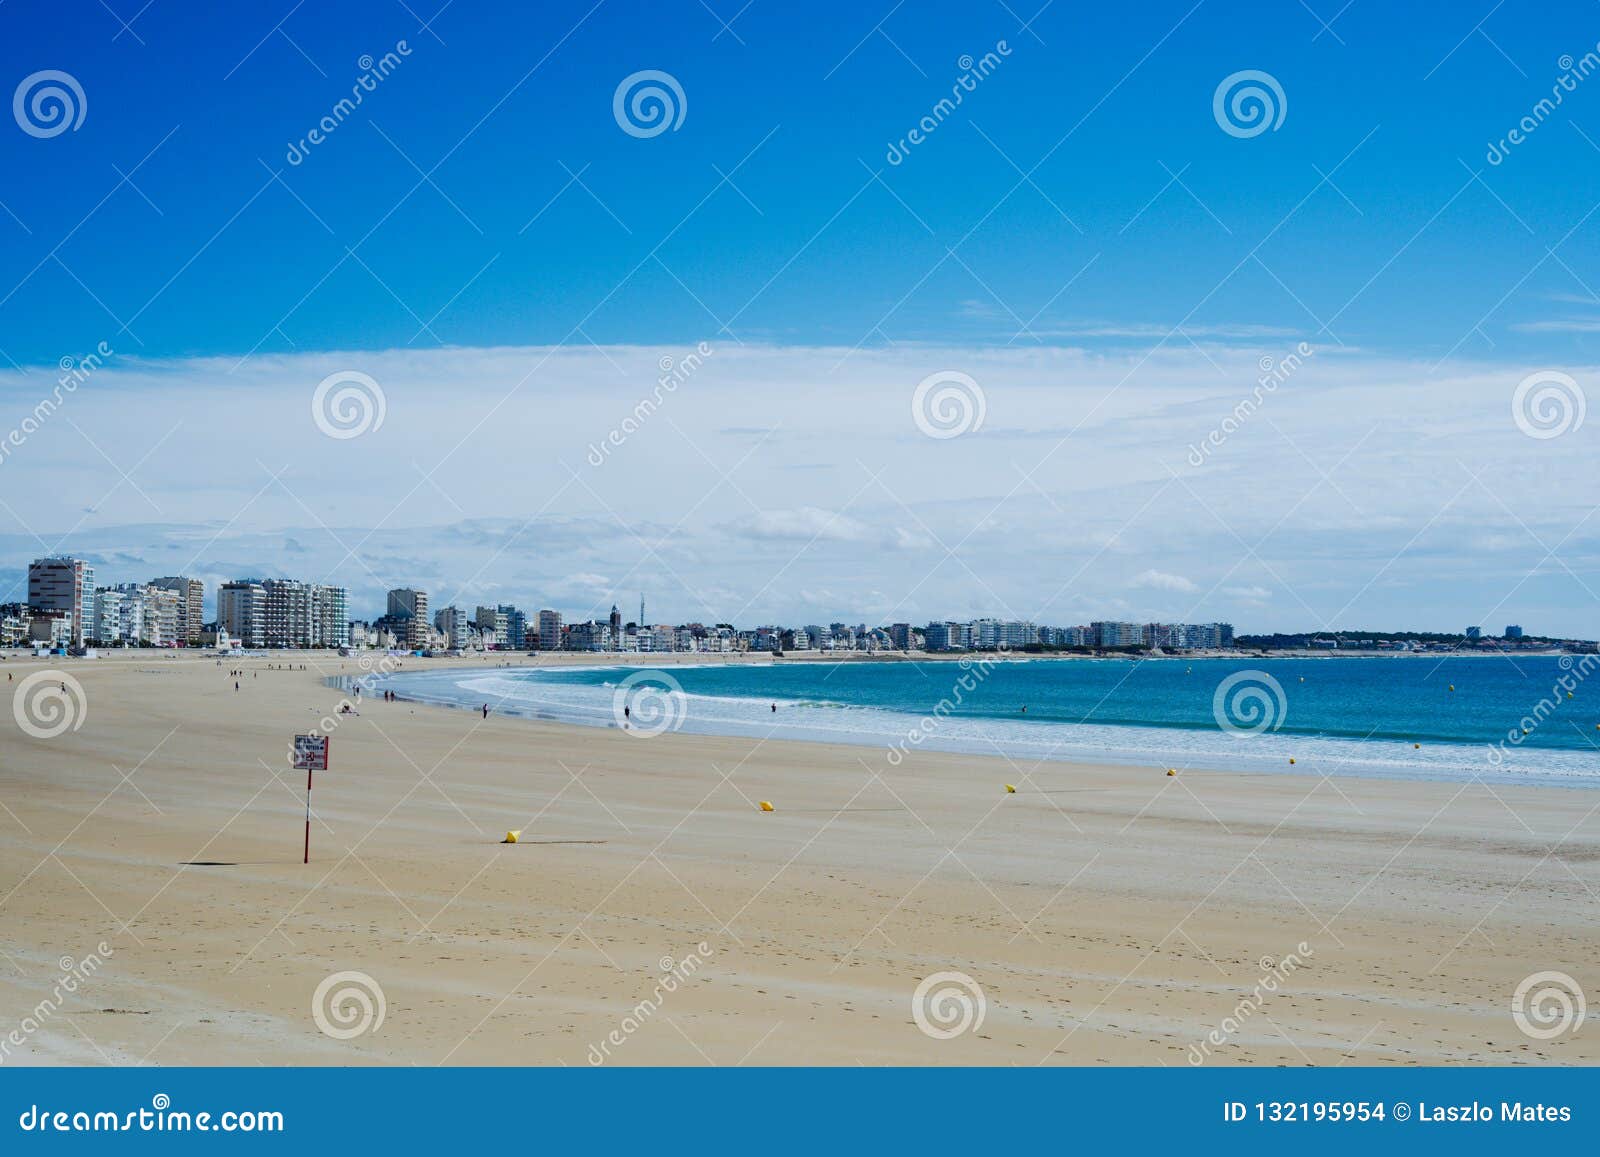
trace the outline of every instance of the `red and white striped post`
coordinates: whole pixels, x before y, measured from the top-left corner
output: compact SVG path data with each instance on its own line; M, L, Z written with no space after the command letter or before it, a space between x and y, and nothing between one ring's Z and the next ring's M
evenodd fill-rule
M308 765L307 793L305 819L304 852L303 864L309 864L309 842L311 815L312 768Z
M295 735L293 750L294 767L304 767L307 771L307 794L306 803L303 863L309 864L309 841L311 821L311 790L314 770L327 770L330 741L328 737L311 734Z

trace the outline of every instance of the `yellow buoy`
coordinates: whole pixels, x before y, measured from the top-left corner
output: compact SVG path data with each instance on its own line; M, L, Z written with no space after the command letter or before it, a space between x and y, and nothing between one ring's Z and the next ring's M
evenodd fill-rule
M1296 761L1293 757L1292 757L1288 760L1289 764L1294 765Z
M763 812L772 812L775 810L773 804L768 801L760 801L759 806Z
M1455 691L1455 684L1450 684L1448 688L1451 693Z
M1420 749L1420 744L1418 743L1413 743L1413 748L1416 749Z
M505 838L502 842L506 844L514 844L519 842L521 830L508 830L506 834Z
M1015 793L1016 789L1014 785L1010 784L1005 784L1004 787L1006 793Z
M1169 768L1166 772L1167 776L1171 777L1176 775L1176 769Z

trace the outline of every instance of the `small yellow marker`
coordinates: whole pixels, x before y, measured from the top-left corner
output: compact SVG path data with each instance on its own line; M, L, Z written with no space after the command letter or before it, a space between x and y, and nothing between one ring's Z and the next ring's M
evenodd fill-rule
M1011 784L1004 784L1005 793L1012 794L1016 792L1015 786Z
M1294 765L1296 761L1292 756L1288 761L1290 765Z
M760 801L759 806L763 812L772 812L775 810L773 804L768 801Z
M1176 775L1176 769L1169 768L1166 772L1166 776L1172 777Z
M508 830L505 838L502 842L506 844L514 844L519 842L521 830Z
M1448 686L1449 691L1454 692L1455 690L1455 686L1453 683Z
M1416 749L1420 749L1420 744L1418 743L1413 743L1413 748Z

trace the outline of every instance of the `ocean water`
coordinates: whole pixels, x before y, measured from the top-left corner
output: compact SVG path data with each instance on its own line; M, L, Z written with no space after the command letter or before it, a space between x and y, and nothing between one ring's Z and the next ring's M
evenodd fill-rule
M1550 783L1600 787L1600 656L1220 659L999 659L974 656L958 661L728 664L429 671L394 674L381 684L407 699L567 722L629 729L641 735L663 730L850 743L877 748L892 765L926 750L1003 754L1017 760L1052 759L1313 774Z

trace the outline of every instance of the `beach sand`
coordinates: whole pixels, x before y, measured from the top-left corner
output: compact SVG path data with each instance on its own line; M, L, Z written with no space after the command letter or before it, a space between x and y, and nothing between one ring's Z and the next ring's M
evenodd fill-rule
M366 698L332 733L332 769L316 776L310 865L301 864L305 777L286 765L290 736L311 728L340 701L323 676L360 673L354 662L320 654L228 660L150 653L53 662L83 686L88 707L81 728L40 740L6 719L0 753L0 1031L4 1063L305 1064L1045 1064L1282 1064L1593 1063L1600 1059L1600 1024L1544 1041L1523 1033L1512 1016L1513 992L1528 975L1558 969L1600 994L1600 792L1096 766L917 752L895 767L876 749L668 734L650 738ZM382 993L382 1025L345 1040L320 1029L311 1008L320 981L343 970L365 973ZM922 1031L913 1016L913 991L939 972L965 973L981 992L982 1021L948 1038ZM101 959L72 993L55 987L92 952ZM8 694L45 662L10 658Z

